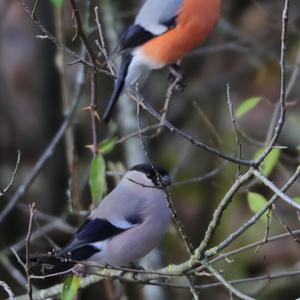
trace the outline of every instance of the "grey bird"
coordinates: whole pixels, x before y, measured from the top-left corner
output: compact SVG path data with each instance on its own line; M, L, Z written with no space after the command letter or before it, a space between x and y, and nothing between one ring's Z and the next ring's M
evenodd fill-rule
M123 177L115 189L104 198L79 229L75 233L73 237L65 247L55 253L54 252L57 263L47 267L46 273L51 274L68 270L72 267L79 261L83 261L95 264L103 265L107 264L113 266L124 267L129 266L144 256L157 246L163 238L171 219L171 215L166 201L164 192L162 188L168 186L171 182L168 174L162 167L156 167L146 164L140 164L131 168Z

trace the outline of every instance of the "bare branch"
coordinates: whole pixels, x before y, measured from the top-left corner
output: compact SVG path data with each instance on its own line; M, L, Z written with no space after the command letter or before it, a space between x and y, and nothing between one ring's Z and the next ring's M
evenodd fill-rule
M0 280L0 285L5 291L8 295L9 296L9 300L13 300L14 298L14 294L11 289L5 282Z
M230 86L231 85L227 84L227 103L229 108L231 120L232 123L235 136L236 143L238 150L237 149L238 154L238 158L241 159L242 157L242 145L239 138L235 119L234 114L233 104L231 100L230 90ZM240 176L241 172L241 167L242 166L238 165L237 177Z
M279 195L276 193L268 202L264 208L263 208L257 213L247 222L241 226L236 231L231 234L221 243L216 247L207 251L206 250L205 256L207 257L211 257L215 255L230 244L246 231L248 229L257 222L258 219L262 217L262 215L266 213L267 210L271 208L274 203L279 199ZM299 177L300 175L300 167L298 167L296 171L293 175L283 187L281 191L283 193L288 190Z
M11 179L9 183L5 188L1 189L0 190L0 198L4 196L10 190L14 183L16 174L19 168L21 160L21 152L19 149L17 152L17 159L14 171L13 172Z
M300 210L300 205L284 193L272 182L260 172L258 170L254 170L253 173L257 178L261 180L264 184L279 196L280 198L293 207L299 210Z
M40 172L46 163L52 156L57 146L64 136L65 132L72 122L73 119L78 107L80 99L82 88L84 84L84 69L82 65L79 71L78 71L76 83L76 89L73 98L73 102L68 113L66 115L64 120L59 129L47 147L44 152L36 163L31 171L27 176L24 183L20 186L16 192L12 197L7 205L0 213L0 223L2 223L5 218L11 211L17 203L20 198L24 195Z
M33 203L33 204L29 206L30 214L26 239L25 238L26 246L25 244L26 253L25 270L27 278L27 292L30 300L32 300L32 287L30 273L31 264L30 263L30 242L32 231L32 226L35 214L36 214L35 203Z
M36 0L34 6L32 10L31 17L33 20L35 17L35 15L39 4L39 0Z
M269 144L266 147L263 152L256 161L256 165L260 165L269 154L272 150L273 147L276 143L280 135L285 122L286 112L287 107L286 104L286 62L287 40L288 25L289 17L289 12L290 0L285 0L285 3L282 18L282 25L281 48L281 53L280 62L281 74L280 79L281 77L280 97L278 105L280 109L280 114L273 136L270 140ZM277 114L275 109L276 116Z
M246 160L238 159L234 157L226 155L222 153L213 147L206 144L194 138L194 137L179 129L169 122L170 121L165 120L163 124L167 129L173 133L175 133L179 136L186 140L191 144L197 148L199 148L230 162L241 165L246 166L256 166L257 162L254 160ZM161 117L159 113L150 105L142 99L131 93L127 92L128 95L138 104L145 110L149 113L156 119L161 122Z
M95 54L85 33L83 29L80 13L77 7L75 0L70 0L70 4L71 4L74 15L76 22L76 35L78 35L82 41L87 51L90 58L94 65L96 63L96 59L97 59Z
M214 212L213 217L210 223L203 239L200 245L196 251L197 258L198 257L202 259L204 254L204 252L206 257L209 256L210 250L209 250L205 252L205 251L212 238L215 231L222 217L225 210L228 206L232 200L233 197L239 188L253 176L252 168L248 172L238 178L226 194Z
M24 10L34 22L41 30L47 38L51 40L56 46L64 50L66 53L80 62L90 67L93 67L93 65L87 61L82 57L78 56L75 52L70 49L63 44L59 42L56 38L37 18L34 9L32 12L26 5L24 0L18 0L21 4L22 5Z
M239 298L241 299L248 300L253 300L255 299L250 297L246 295L245 295L232 286L230 282L225 280L223 276L210 264L207 262L203 264L205 265L205 267L211 272L214 277L220 281L223 285L225 287L233 294Z

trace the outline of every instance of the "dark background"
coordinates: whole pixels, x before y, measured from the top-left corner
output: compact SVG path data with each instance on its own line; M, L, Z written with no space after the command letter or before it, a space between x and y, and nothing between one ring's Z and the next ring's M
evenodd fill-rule
M259 147L259 143L264 143L274 107L280 93L280 43L283 0L249 1L225 0L222 9L222 21L206 43L182 61L187 86L182 93L176 93L171 103L168 119L178 127L227 153L236 153L235 139L227 103L226 84L230 83L232 100L235 107L250 97L259 96L264 99L257 107L238 121L239 127L256 142L241 138L244 158L253 158ZM36 35L41 33L38 28L23 11L19 1L1 0L0 8L0 186L4 187L9 181L16 161L17 149L22 149L22 161L12 189L6 197L0 199L0 211L8 203L15 190L20 186L55 133L63 119L63 97L71 99L78 65L63 67L63 81L57 67L73 60L67 56L61 63L61 54L49 40L37 39ZM59 216L72 226L77 226L82 220L78 215L78 210L88 210L91 202L87 181L92 155L84 146L91 143L90 119L88 113L78 110L73 127L74 135L76 191L73 195L75 207L71 212L69 202L69 171L66 155L66 143L60 143L55 152L25 195L0 226L0 280L5 280L16 294L25 293L25 289L13 273L21 269L8 249L25 238L28 221L28 209L23 205L35 202L38 210L52 216ZM231 164L224 164L221 160L210 154L195 148L177 136L164 130L160 135L148 141L147 146L151 158L176 174L175 181L204 175L217 167L222 167L215 177L197 183L174 186L171 191L180 218L190 239L195 246L199 245L215 208L235 179L236 168ZM292 237L237 255L232 263L224 262L217 265L227 280L292 270L299 268L299 245ZM282 151L279 163L270 178L280 187L286 181L299 163L297 148L300 144L300 107L299 103L300 87L298 78L288 98L289 106L286 122L279 143L288 147ZM247 205L246 194L248 190L259 192L268 198L273 194L259 183L240 190L234 199L215 235L213 243L218 244L253 214ZM52 33L61 29L66 44L75 51L79 51L80 43L78 39L74 41L74 22L69 4L67 0L61 10L55 9L50 1L41 1L37 15ZM138 1L91 1L100 7L106 41L111 42L110 31L121 34L123 26L131 22L138 6ZM256 282L237 286L242 290L260 299L294 299L300 296L299 277L289 277L269 282ZM300 48L300 2L295 0L291 2L289 29L289 45L287 54L288 80L295 67ZM162 70L153 72L141 92L157 109L161 109L168 82L168 71ZM184 246L172 226L160 248L161 265L183 262L187 257ZM106 158L108 169L121 170L130 167L131 162L137 160L136 154L126 151L126 144L120 143ZM264 238L266 225L260 221L227 249L235 249ZM107 75L97 75L97 104L100 114L111 91L113 82ZM64 245L73 229L58 226L46 233L57 245ZM121 137L124 133L115 121L110 127L99 125L97 129L99 141L114 136ZM295 212L284 204L279 203L278 208L283 219L293 229L299 228L299 221ZM214 288L200 292L200 299L229 299L229 293L223 288ZM192 299L189 292L167 288L156 299ZM78 299L99 299L103 292L102 283L83 291ZM48 251L52 246L44 236L32 241L32 252ZM142 299L144 292L141 286L127 285L129 299ZM273 216L270 228L270 236L286 231ZM90 102L89 74L80 105L80 109ZM212 124L219 138L212 131L194 105L195 101ZM95 35L94 18L90 17L87 28L92 42ZM290 193L292 197L300 196L299 180L294 185ZM50 223L48 218L39 219L33 231ZM143 124L153 124L153 119L143 112ZM93 9L81 1L81 13ZM113 18L113 27L105 26L104 18ZM200 277L199 283L213 282L212 278ZM51 282L34 282L39 287L48 287ZM138 139L133 138L133 144L143 153ZM66 87L68 96L62 96L62 85ZM110 190L115 185L110 176L108 180ZM5 297L0 289L0 300ZM107 45L111 50L114 45Z

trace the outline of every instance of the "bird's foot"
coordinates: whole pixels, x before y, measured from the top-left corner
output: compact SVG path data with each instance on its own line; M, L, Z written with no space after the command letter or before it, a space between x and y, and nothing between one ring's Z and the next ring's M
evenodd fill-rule
M130 263L127 268L124 268L119 275L119 280L122 281L127 281L123 279L126 273L132 273L132 277L135 281L140 273L139 271L145 271L145 269L140 265L136 263Z
M138 280L138 275L142 273L138 271L145 271L145 268L139 264L135 262L131 263L130 263L129 267L131 268L129 269L137 270L131 273L133 273L132 277L133 275L133 279Z
M182 69L178 64L174 64L169 66L169 77L168 77L170 84L175 83L175 87L176 91L182 92L186 86L185 82L184 81L184 77Z
M144 267L137 263L130 263L129 267L132 269L136 270L145 271Z

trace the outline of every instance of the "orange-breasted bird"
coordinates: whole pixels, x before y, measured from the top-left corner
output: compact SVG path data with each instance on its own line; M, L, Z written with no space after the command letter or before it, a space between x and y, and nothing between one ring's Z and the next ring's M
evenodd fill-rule
M221 0L146 0L136 17L134 23L124 32L114 53L123 54L123 59L115 84L114 89L105 111L102 119L106 123L110 120L114 108L121 93L136 82L145 70L159 69L169 65L173 65L193 49L203 42L214 28L220 16Z

